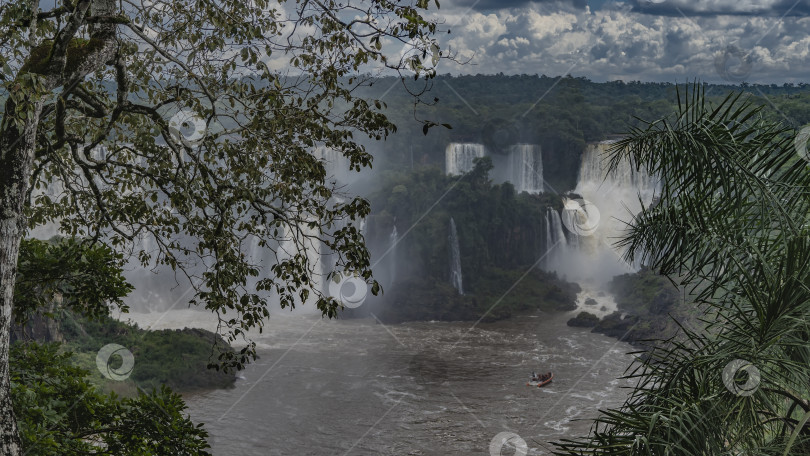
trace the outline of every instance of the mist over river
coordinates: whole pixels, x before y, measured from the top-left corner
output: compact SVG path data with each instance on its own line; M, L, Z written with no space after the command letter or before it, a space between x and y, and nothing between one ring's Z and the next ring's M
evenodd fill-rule
M454 322L418 322L384 326L374 319L329 321L317 315L274 314L261 335L255 334L260 358L241 373L235 388L188 395L186 399L192 420L205 423L215 455L489 455L491 440L501 432L513 432L525 441L528 449L525 453L505 445L500 454L549 454L548 441L587 434L597 410L620 405L627 395L628 380L618 380L631 360L632 346L585 329L568 327L565 322L578 312L538 313L492 323ZM185 310L121 316L152 328L214 327L210 313ZM555 372L554 382L544 388L526 387L527 376L532 370ZM588 294L602 305L612 305L612 299L582 292L580 306Z

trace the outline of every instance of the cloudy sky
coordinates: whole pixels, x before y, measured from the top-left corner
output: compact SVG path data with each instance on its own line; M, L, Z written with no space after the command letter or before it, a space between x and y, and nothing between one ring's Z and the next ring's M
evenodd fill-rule
M442 60L437 69L440 74L480 73L533 74L584 76L595 81L630 80L674 82L697 78L710 82L756 82L763 83L810 82L810 0L442 0L437 17L444 21L439 39L442 48L452 50L462 60L472 59L464 67Z

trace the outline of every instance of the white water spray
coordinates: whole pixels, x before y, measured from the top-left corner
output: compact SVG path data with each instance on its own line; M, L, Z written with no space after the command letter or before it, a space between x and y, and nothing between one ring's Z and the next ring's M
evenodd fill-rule
M461 175L473 169L474 165L474 159L484 157L486 153L486 149L482 144L466 143L450 143L446 149L446 174L451 175Z
M510 147L509 151L507 180L513 184L517 192L540 193L544 191L543 170L542 157L540 147L536 145L528 144L518 144Z

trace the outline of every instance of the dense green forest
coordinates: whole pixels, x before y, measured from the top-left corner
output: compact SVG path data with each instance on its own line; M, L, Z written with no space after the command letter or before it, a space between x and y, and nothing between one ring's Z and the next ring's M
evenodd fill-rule
M415 104L398 79L393 77L377 79L361 93L381 100L386 106L383 110L397 126L397 132L385 141L371 146L375 154L375 167L386 169L402 169L428 164L443 167L445 147L452 142L471 142L484 144L491 153L504 153L506 147L518 143L533 143L542 146L546 181L550 187L562 192L574 189L579 165L579 156L587 143L626 133L630 127L639 127L646 120L661 118L675 111L677 107L676 88L686 84L614 81L603 83L593 82L583 77L555 77L532 75L500 75L439 76L429 83L430 90L421 97L424 103ZM710 85L706 84L706 101L717 102L733 91L743 91L755 105L765 105L764 115L772 120L788 123L794 128L810 123L810 84L762 85ZM450 125L451 129L438 126L423 135L423 126L414 118ZM405 82L414 93L424 87L422 80Z

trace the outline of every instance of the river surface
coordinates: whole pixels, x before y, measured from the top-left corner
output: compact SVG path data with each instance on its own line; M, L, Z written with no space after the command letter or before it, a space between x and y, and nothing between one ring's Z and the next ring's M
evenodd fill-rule
M598 409L621 405L628 392L629 380L618 380L631 361L629 345L584 329L567 327L566 322L574 313L539 313L493 323L453 322L425 322L384 325L373 319L328 321L316 315L274 315L261 335L254 335L260 358L241 373L234 388L185 396L193 421L205 423L215 455L498 455L489 448L495 436L507 431L526 442L525 451L514 436L499 454L550 454L550 441L587 434ZM210 314L185 310L127 316L141 325L162 328L193 326L213 329ZM543 388L525 386L530 371L554 371L554 382ZM614 307L610 298L582 292L579 304L588 296Z

